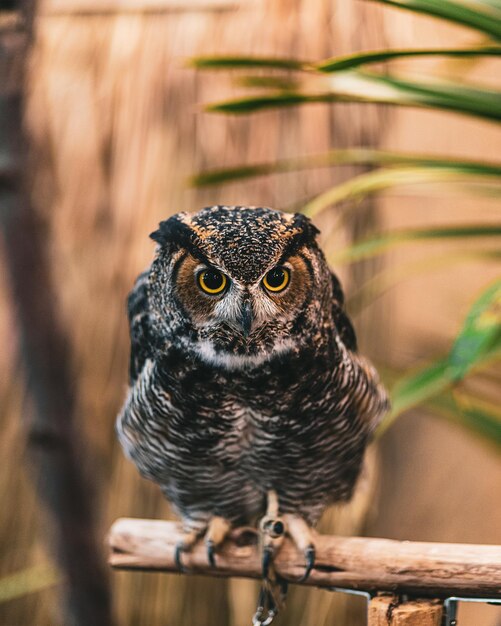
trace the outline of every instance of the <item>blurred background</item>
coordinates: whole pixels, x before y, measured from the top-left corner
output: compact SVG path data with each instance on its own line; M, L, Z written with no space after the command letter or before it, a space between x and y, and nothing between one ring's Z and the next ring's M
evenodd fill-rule
M322 245L343 283L362 352L372 357L393 393L395 410L372 447L353 503L327 513L321 524L324 532L443 542L501 543L500 277L501 71L501 4L495 0L461 2L329 0L40 0L37 5L0 4L0 218L2 222L0 277L0 624L4 626L119 625L247 626L255 608L256 584L246 581L107 571L105 537L111 522L120 516L170 518L169 508L156 487L142 479L124 456L114 436L114 421L126 391L129 342L124 301L136 275L150 263L155 247L147 235L168 215L213 204L261 205L308 212L322 231ZM293 588L278 625L364 625L364 601L333 593ZM290 65L389 49L410 52L372 66L357 58L348 69ZM461 604L459 626L500 626L500 607ZM414 49L444 49L444 54L415 56ZM203 106L223 101L228 105L208 113ZM243 173L241 167L257 164L260 169ZM440 18L440 7L450 9L447 20ZM401 10L412 4L422 11Z

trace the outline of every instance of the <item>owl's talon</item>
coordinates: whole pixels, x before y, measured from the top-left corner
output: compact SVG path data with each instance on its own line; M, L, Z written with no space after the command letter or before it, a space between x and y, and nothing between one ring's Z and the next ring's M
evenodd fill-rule
M182 562L181 555L185 550L185 546L184 546L183 542L178 542L175 547L175 553L174 558L176 566L176 567L181 573L185 573L186 572L186 568L184 566Z
M271 624L278 613L278 607L272 591L266 583L263 583L259 595L257 608L252 620L252 626L268 626Z
M303 575L298 582L305 582L308 578L314 566L316 554L314 545L310 544L306 549L304 554L306 561L306 567L305 571Z
M221 546L231 530L231 523L226 519L220 516L214 516L210 521L205 536L205 540L207 559L209 564L212 568L216 568L216 550Z
M212 568L216 568L215 550L215 546L214 541L210 539L206 541L207 554L207 558L209 563Z
M177 569L182 573L186 573L187 571L186 567L182 564L181 554L184 552L190 552L193 548L197 542L200 536L201 532L199 529L191 529L185 533L175 546L175 553L174 558Z
M269 571L272 560L273 550L271 546L264 546L262 553L262 577L266 580L268 577Z

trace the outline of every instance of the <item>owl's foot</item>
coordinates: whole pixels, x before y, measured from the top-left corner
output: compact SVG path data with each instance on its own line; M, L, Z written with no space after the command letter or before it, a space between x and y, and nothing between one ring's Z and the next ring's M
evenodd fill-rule
M184 534L182 539L176 544L175 549L175 562L177 569L181 572L186 572L186 569L183 564L181 556L183 552L190 552L194 546L203 534L206 528L201 529L203 530L198 529L192 530Z
M278 551L283 542L285 535L285 526L283 522L280 518L269 518L266 516L260 521L260 529L262 541L262 577L266 579L269 575L270 567L272 563L273 557Z
M286 524L284 519L279 513L279 506L277 493L272 490L267 493L267 506L266 515L259 521L259 543L261 547L262 563L262 576L263 580L259 597L257 609L252 621L254 626L267 626L271 623L281 607L285 604L288 583L277 574L273 566L274 555L281 549L286 533Z
M252 619L253 626L268 626L274 620L280 609L284 606L287 593L287 583L284 579L279 579L274 586L268 580L264 580L261 587L255 614Z
M207 531L205 535L205 542L207 550L207 557L212 568L216 566L215 554L217 549L224 541L231 529L231 523L223 517L215 516L210 520Z
M306 561L305 572L298 582L304 582L309 576L314 566L316 553L315 548L315 532L307 523L303 518L293 514L284 514L283 519L286 525L288 534L298 549L303 552Z
M279 550L284 540L286 527L283 520L279 515L278 498L275 491L269 491L266 515L261 519L259 523L260 541L262 553L262 576L265 580L269 578L270 570L274 554Z
M198 541L204 536L207 553L207 559L212 568L216 566L215 553L217 549L224 541L231 529L231 523L223 517L214 516L204 528L188 531L177 544L175 548L175 563L179 571L183 572L187 571L182 562L182 552L190 552Z

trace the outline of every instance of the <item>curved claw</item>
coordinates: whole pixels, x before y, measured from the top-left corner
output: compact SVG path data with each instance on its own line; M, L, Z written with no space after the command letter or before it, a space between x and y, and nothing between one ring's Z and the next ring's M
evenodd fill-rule
M184 543L180 542L176 544L175 549L175 554L174 558L177 569L181 572L186 572L186 568L184 566L182 562L181 555L185 550Z
M252 619L253 626L269 626L272 622L278 613L278 608L271 590L263 584L260 591L256 612ZM265 611L267 615L264 615Z
M215 546L214 541L210 539L206 541L207 554L207 558L209 563L212 568L216 568L215 550Z
M306 549L304 554L306 561L306 567L305 572L302 577L297 582L303 582L307 580L314 566L316 553L315 552L315 547L310 544Z
M262 577L267 580L268 576L269 570L272 559L273 551L270 546L264 546L262 553Z
M280 596L280 600L283 605L287 596L288 588L288 581L278 576L277 577L277 581L279 588Z

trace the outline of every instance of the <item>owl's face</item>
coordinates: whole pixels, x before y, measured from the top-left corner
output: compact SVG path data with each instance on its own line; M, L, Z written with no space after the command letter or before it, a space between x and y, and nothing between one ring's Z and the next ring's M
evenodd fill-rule
M317 230L303 215L285 214L271 209L218 206L204 209L196 214L179 214L162 223L152 237L160 245L150 276L150 295L157 318L164 318L167 324L175 321L191 347L205 360L223 365L234 366L258 363L274 354L294 349L302 337L301 331L310 321L315 309L321 312L322 306L314 297L323 281L330 288L325 261L315 241Z

